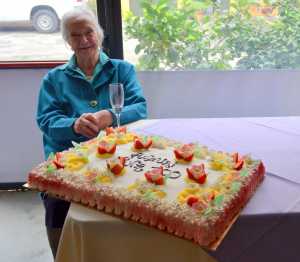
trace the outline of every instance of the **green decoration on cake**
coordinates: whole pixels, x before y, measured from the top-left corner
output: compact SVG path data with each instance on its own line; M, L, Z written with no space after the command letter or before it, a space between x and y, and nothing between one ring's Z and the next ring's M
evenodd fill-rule
M195 158L201 159L205 159L207 153L207 149L202 146L196 145L195 144L194 154Z
M214 213L214 209L212 207L208 207L204 212L203 215L206 217L212 216Z
M147 190L145 194L144 193L144 198L147 200L151 200L155 197L155 193L150 191L151 190Z
M241 177L245 177L249 176L249 174L248 170L244 168L244 169L241 170L240 175Z
M81 145L78 143L74 141L71 142L72 144L75 149L80 149Z
M105 137L106 135L105 131L101 130L98 135L97 138L98 139Z
M157 136L153 136L151 137L153 141L154 142L159 142L160 138Z
M56 155L52 152L51 152L48 157L48 160L54 160L55 156Z
M240 190L241 186L241 182L236 181L232 183L231 187L231 191L234 192L238 192Z
M56 171L56 169L54 165L51 164L47 165L46 173L47 172L48 173L52 173Z
M224 200L224 195L219 195L217 196L216 196L214 200L214 204L218 207L219 207L223 204Z

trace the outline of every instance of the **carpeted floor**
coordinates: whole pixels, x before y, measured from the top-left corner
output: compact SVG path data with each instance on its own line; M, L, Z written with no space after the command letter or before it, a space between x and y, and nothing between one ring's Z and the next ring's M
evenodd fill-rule
M14 192L0 191L0 252L1 256L0 261L6 262L51 262L53 261L50 249L47 239L46 230L44 226L44 209L38 193L29 191L23 192Z

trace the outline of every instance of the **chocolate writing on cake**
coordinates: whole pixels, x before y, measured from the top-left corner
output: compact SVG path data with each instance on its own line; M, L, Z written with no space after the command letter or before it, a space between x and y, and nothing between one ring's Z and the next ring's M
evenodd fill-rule
M125 166L132 168L135 172L146 172L145 167L147 162L151 163L151 168L157 168L161 166L163 166L163 175L173 179L179 178L181 175L181 171L177 170L174 168L176 163L175 161L171 161L166 158L160 157L158 157L152 154L147 155L142 152L137 152L139 153L133 153L129 156L125 157L126 159Z

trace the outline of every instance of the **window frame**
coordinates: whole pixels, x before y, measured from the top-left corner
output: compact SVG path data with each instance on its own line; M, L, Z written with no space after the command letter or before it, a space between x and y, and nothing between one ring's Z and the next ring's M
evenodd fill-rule
M109 56L111 58L124 59L123 52L122 24L121 3L121 0L113 0L115 1L108 0L97 0L97 6L98 20L104 31L105 35L103 45L103 49Z
M123 59L123 49L122 28L121 5L121 0L97 0L96 3L97 7L98 19L99 24L101 25L103 29L105 34L105 38L103 44L103 50L112 58ZM47 61L0 61L0 69L23 69L46 68L53 68L57 66L61 65L67 62L67 60L52 60Z
M121 0L96 0L97 4L98 20L102 27L105 33L105 38L103 44L103 50L112 58L124 59L123 58L122 26L121 7ZM0 70L4 69L29 69L52 68L61 65L67 62L66 60L57 60L55 61L0 61ZM23 185L27 182L23 181L16 181L14 182L0 182L0 190L28 190Z
M4 61L6 62L2 61L0 63L0 69L21 69L40 68L53 68L60 65L64 64L67 61L62 60L56 61L52 60L54 61Z

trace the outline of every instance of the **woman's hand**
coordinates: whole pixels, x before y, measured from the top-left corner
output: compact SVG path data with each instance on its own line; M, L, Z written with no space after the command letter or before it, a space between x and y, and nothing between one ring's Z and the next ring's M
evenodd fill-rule
M100 131L101 130L112 125L113 121L112 113L110 111L106 110L101 110L93 114L97 121L97 125Z
M75 122L73 127L75 132L75 133L80 134L86 137L91 138L96 137L98 134L100 130L104 129L112 124L113 120L111 112L107 110L102 110L95 113L85 113L80 116Z
M73 129L74 129L75 133L80 134L86 137L91 138L96 137L98 134L100 129L98 123L99 122L93 113L84 113L75 121Z

